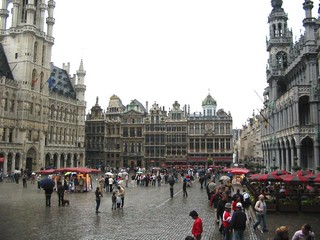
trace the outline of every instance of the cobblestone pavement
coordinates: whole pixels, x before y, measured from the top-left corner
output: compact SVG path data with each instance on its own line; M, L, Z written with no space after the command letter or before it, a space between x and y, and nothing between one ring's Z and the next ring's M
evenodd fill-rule
M203 221L204 227L203 240L223 239L218 230L218 226L214 224L214 213L209 207L205 189L200 189L199 183L195 182L193 186L187 189L189 198L182 198L182 183L175 184L173 200L169 196L169 186L165 185L158 187L135 187L129 186L126 190L125 204L123 209L111 210L111 193L104 193L101 203L99 215L95 213L95 197L93 192L83 193L66 193L64 197L70 201L70 206L58 207L57 193L53 193L51 207L45 207L45 198L43 190L38 191L35 185L28 184L28 189L22 189L22 184L9 183L1 182L0 187L0 239L4 240L53 239L66 239L70 240L77 239L83 240L118 239L124 240L143 239L150 240L167 239L182 240L191 233L193 221L188 215L191 210L196 210ZM317 235L320 236L320 227L318 215L312 214L280 214L274 213L268 215L267 222L270 233L263 233L258 229L254 232L252 228L253 221L249 221L245 234L245 239L260 239L264 240L272 239L276 227L282 225L289 225L291 235L306 221L312 225ZM99 178L94 175L93 179Z

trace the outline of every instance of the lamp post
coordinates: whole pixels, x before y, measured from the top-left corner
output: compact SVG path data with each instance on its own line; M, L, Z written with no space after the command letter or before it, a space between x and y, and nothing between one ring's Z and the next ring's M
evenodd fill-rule
M297 165L298 159L298 157L296 156L294 156L294 166L292 168L293 171L297 171L301 169L301 167Z
M276 158L274 157L272 158L273 164L273 165L272 169L275 170L277 169L275 168L277 168L275 164L276 160Z

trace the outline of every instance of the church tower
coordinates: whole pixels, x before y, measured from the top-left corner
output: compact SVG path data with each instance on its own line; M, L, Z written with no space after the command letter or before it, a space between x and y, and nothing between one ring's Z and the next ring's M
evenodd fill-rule
M1 40L14 80L20 83L22 89L28 89L40 92L44 91L48 91L48 87L44 88L50 75L51 52L54 41L52 34L55 21L53 14L55 6L55 1L51 0L46 4L44 0L2 0L2 3L0 11L0 24L2 33L0 34ZM11 14L11 24L8 23L9 17L8 7L12 5Z
M86 103L84 94L86 87L84 83L85 72L82 61L78 72L78 80L77 85L69 73L69 65L62 68L57 67L51 62L52 48L54 41L53 33L55 0L0 0L0 7L0 144L0 158L4 159L0 166L5 171L14 171L14 169L25 169L37 171L43 168L77 167L85 165L85 151L84 142L85 134L84 127Z
M272 0L272 10L270 14L268 19L269 27L269 41L267 41L267 51L269 52L269 56L268 65L269 69L267 77L267 81L270 87L269 91L269 97L270 101L275 100L280 96L286 91L286 85L284 82L284 70L288 67L289 55L289 50L292 43L292 32L288 29L287 25L288 17L283 8L282 7L282 0Z
M299 38L294 41L292 31L288 29L287 22L289 18L282 7L283 0L271 0L272 10L268 17L269 31L269 38L266 42L267 48L269 55L267 71L266 70L268 87L264 93L265 97L265 105L263 111L264 119L268 124L261 128L261 137L263 156L267 169L271 169L275 167L289 171L294 171L299 168L310 169L315 169L319 164L319 145L318 141L319 123L319 99L318 84L317 51L316 33L317 27L317 19L312 16L312 10L314 6L312 0L301 0L301 7L304 11L305 17L302 22L305 29L304 33L300 32Z

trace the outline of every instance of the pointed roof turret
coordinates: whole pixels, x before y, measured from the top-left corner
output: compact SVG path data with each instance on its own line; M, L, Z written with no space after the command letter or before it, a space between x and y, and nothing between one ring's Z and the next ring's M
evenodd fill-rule
M210 92L207 97L202 101L202 106L215 106L217 105L216 101L210 94Z
M281 0L271 0L271 4L273 8L273 10L277 10L275 11L280 10L282 9L282 7L283 1Z

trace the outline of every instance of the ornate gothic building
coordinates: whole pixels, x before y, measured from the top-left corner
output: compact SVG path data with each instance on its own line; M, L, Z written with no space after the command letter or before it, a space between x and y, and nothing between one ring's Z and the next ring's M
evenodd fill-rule
M85 162L85 148L84 144L85 134L84 128L85 124L85 95L86 87L84 83L85 73L82 60L79 69L71 78L69 71L70 66L65 63L62 68L55 67L51 62L52 47L54 43L53 28L55 21L53 14L56 1L50 0L45 4L45 0L2 0L0 7L0 167L6 173L17 168L28 169L34 171L47 167L84 166ZM8 19L12 19L9 24Z
M230 166L233 159L232 124L232 118L230 113L227 113L222 109L217 110L217 104L210 94L202 101L202 112L194 113L191 114L186 104L182 109L177 101L174 102L171 109L167 112L164 108L155 103L149 108L147 102L145 108L139 101L134 100L125 107L119 97L113 95L110 99L109 104L105 112L101 109L97 98L96 104L92 108L86 119L86 153L87 165L94 167L103 167L130 168L141 167L145 168L196 165L219 165Z
M305 13L303 24L305 31L296 42L293 39L293 33L289 30L287 22L288 18L286 13L282 7L282 0L271 0L272 10L268 18L269 28L269 36L266 43L269 56L267 72L267 80L268 86L264 92L265 102L261 120L267 124L261 124L261 142L263 159L268 167L275 165L280 168L290 171L297 166L306 169L316 169L319 165L319 112L320 108L319 99L320 90L319 79L319 24L320 20L312 16L313 2L309 0L301 1L301 6Z

